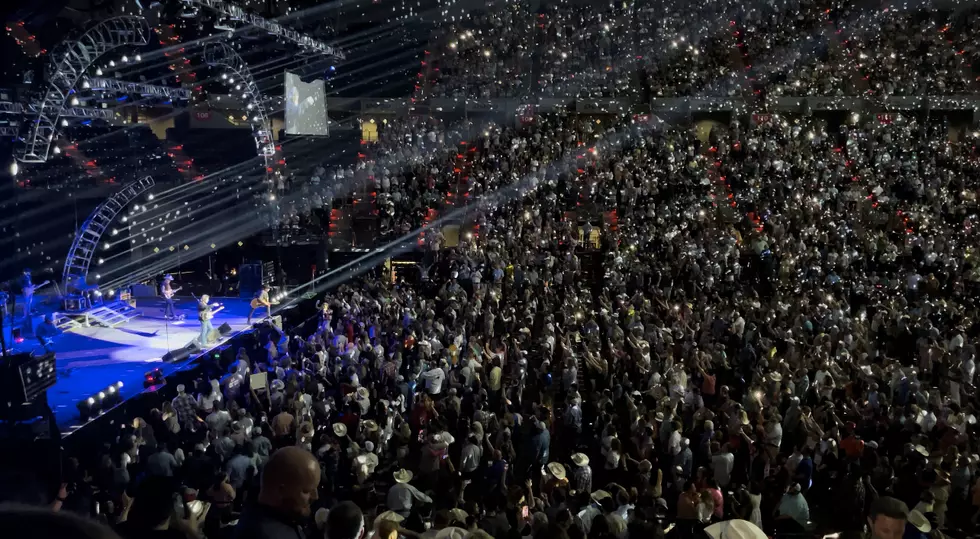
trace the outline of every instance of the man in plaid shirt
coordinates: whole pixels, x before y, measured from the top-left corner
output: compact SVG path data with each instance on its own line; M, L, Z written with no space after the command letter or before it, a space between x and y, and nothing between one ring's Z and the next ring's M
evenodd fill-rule
M185 386L181 383L177 388L178 395L173 399L172 403L177 414L180 425L184 427L195 422L197 415L197 405L196 400L185 392Z

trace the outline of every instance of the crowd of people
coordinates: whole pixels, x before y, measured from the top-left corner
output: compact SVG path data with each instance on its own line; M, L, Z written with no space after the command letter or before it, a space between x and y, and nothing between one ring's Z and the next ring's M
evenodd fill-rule
M528 2L515 2L461 22L435 39L438 72L432 73L429 97L482 98L526 97L619 98L778 95L805 96L903 96L968 94L977 91L975 32L979 15L975 9L943 5L937 2L884 5L832 0L778 0L750 6L731 1L699 3L641 1L598 5L572 1L552 4L535 13Z
M539 114L522 122L453 125L427 118L390 121L351 168L315 171L317 196L296 213L329 206L336 193L363 185L374 191L385 234L418 235L422 262L396 280L367 274L326 293L317 323L256 336L232 358L202 370L200 381L128 424L100 450L72 458L54 507L97 516L123 537L294 538L546 538L731 537L711 525L738 519L774 537L867 534L878 539L969 537L980 516L975 336L978 330L980 157L976 133L954 115L924 114L831 117L762 115L696 126L661 121L652 116ZM473 50L439 69L434 95L501 96L530 80L553 91L592 96L622 95L639 80L655 95L745 95L752 90L799 95L957 93L971 88L968 47L949 55L943 47L965 40L974 19L965 16L946 26L906 11L876 13L881 34L852 6L800 0L742 12L735 3L713 3L663 14L642 5L605 12L564 9L531 15L515 5L448 32L447 48ZM783 79L751 66L762 57L795 67ZM445 216L460 227L451 247L437 223ZM640 34L626 31L637 19L649 22ZM800 32L813 34L805 47L794 41ZM528 25L527 32L507 33L508 25Z

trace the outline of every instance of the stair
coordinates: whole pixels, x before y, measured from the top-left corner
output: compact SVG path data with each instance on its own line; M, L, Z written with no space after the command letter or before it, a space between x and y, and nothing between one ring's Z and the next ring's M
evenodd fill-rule
M102 326L112 328L118 327L142 315L142 311L138 310L126 303L121 301L117 301L110 304L99 306L88 310L83 313L87 324L91 325L93 322Z
M71 331L83 327L83 324L78 321L75 317L61 313L55 313L54 320L55 327L64 332Z

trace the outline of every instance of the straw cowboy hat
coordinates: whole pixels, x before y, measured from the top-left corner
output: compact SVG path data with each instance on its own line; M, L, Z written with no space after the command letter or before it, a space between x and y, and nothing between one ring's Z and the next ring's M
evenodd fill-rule
M393 473L394 480L398 483L407 483L411 481L414 476L413 472L409 470L403 469L399 469Z
M560 481L565 479L567 475L565 467L561 463L555 462L549 462L546 467L549 473L553 476Z
M711 539L767 539L766 534L756 525L744 520L736 519L713 524L705 528L704 531Z
M932 530L931 524L925 516L918 510L911 510L908 515L907 522L917 529L919 532L927 534L931 532Z
M588 466L590 461L588 456L582 453L576 453L571 456L572 462L577 466L581 467Z
M777 383L782 381L782 374L778 372L770 372L769 375L770 380Z
M379 426L377 422L373 420L364 420L362 423L363 428L368 432L375 432L379 430Z
M332 424L332 430L335 436L339 437L343 437L347 436L347 430L348 430L346 425L340 422Z
M596 502L600 502L604 499L613 497L608 491L603 490L599 490L591 493L591 499Z
M359 400L366 400L370 398L370 393L368 389L362 386L357 388L356 393L356 398Z
M389 510L382 513L376 517L376 522L386 521L390 521L396 523L400 523L406 519L399 514Z

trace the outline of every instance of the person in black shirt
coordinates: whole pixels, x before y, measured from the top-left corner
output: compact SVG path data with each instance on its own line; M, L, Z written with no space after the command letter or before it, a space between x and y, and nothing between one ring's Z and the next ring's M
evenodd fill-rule
M321 477L320 465L312 454L300 447L288 446L277 451L270 458L262 472L260 491L257 504L247 507L234 531L233 539L306 539L303 529L305 522L310 516L312 503L318 499L318 489Z

